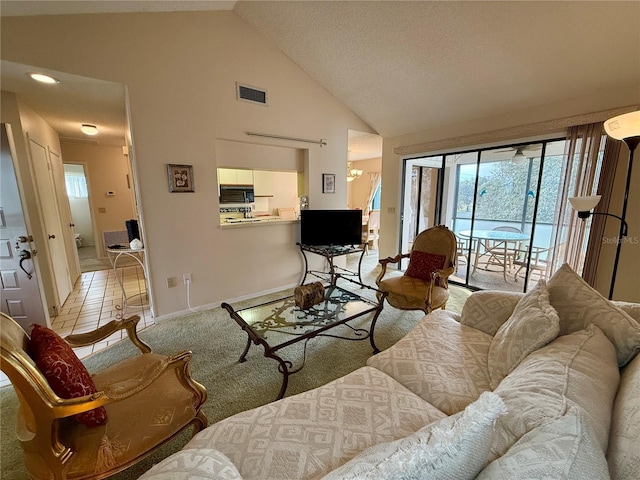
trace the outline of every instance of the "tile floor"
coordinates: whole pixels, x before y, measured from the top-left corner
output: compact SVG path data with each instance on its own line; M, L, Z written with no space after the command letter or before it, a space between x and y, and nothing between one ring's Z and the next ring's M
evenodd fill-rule
M59 315L51 319L53 329L63 337L70 334L82 333L93 330L116 318L120 311L116 307L122 305L122 291L116 277L113 269L109 269L82 273L64 304ZM141 319L138 325L138 332L154 323L149 307L142 308L133 306L142 298L146 300L146 281L141 267L136 265L117 268L128 297L139 295L128 301L128 306L125 317L135 314L140 315ZM101 342L92 346L74 349L79 358L83 358L104 348L126 337L126 331L120 331Z
M115 307L122 304L122 291L116 278L114 270L110 269L82 273L75 285L73 290L62 307L60 315L51 318L52 328L62 337L74 333L81 333L93 330L116 318L120 311ZM142 268L137 266L118 267L128 297L142 294L142 298L146 298L146 282ZM84 358L107 347L119 341L126 336L126 331L120 331L103 341L92 346L73 349L80 359ZM126 315L140 314L141 319L138 325L138 331L155 324L149 306L142 308L128 307ZM0 388L10 384L8 377L0 371Z

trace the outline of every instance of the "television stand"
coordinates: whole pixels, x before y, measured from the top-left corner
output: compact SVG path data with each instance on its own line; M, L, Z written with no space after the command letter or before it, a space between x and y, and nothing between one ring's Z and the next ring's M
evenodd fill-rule
M358 277L358 281L362 284L361 271L361 266L365 251L364 245L349 245L345 246L331 245L309 245L298 243L295 244L299 246L304 260L304 274L301 283L303 285L309 273L316 275L321 274L329 275L329 279L331 283L335 283L335 279L339 272L341 276L348 275ZM354 253L360 253L357 273L335 265L334 260L335 257L347 255ZM306 252L322 256L327 260L329 268L328 273L319 271L309 270Z

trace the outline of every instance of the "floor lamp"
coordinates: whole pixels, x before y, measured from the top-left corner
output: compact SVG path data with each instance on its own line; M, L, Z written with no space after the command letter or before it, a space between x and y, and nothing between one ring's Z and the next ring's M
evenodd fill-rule
M618 264L623 238L627 235L628 227L626 220L626 216L633 163L634 152L640 141L640 111L636 111L614 117L604 122L604 127L607 134L614 139L621 140L629 147L629 155L626 182L621 216L605 213L596 213L590 212L600 200L600 196L571 197L569 200L573 208L578 211L579 218L585 219L594 214L610 216L618 219L621 223L618 238L609 295L610 300L613 296Z

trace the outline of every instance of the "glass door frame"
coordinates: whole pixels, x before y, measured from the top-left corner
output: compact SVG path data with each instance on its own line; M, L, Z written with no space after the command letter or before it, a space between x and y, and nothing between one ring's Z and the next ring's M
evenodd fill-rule
M419 220L422 207L420 202L422 190L422 173L424 168L434 169L438 169L438 173L436 185L436 196L434 210L434 225L440 224L442 220L443 190L444 189L445 169L446 155L442 154L414 157L403 159L402 170L400 213L400 230L398 251L403 253L405 244L405 211L407 200L411 198L411 192L407 192L407 180L410 178L408 172L409 168L413 169L414 165L408 165L413 161L441 157L441 161L439 166L417 165L420 169L420 173L418 181L418 208L416 214L415 230L411 242L420 231L420 224ZM406 266L408 260L404 259L397 264L396 268L403 270Z
M450 189L445 187L445 179L448 160L456 155L476 153L476 171L474 185L474 197L470 227L472 232L475 229L479 175L478 174L483 152L523 147L536 144L542 146L539 156L528 159L527 190L533 182L531 176L535 159L539 159L536 188L534 195L533 215L530 222L526 221L526 213L530 199L527 197L523 203L521 223L532 224L528 244L532 244L535 237L543 176L545 171L545 159L547 152L547 144L566 141L566 137L554 135L555 136L536 137L528 141L466 149L444 153L434 153L403 158L401 190L401 204L399 248L401 252L404 244L405 222L411 220L404 217L407 199L411 199L410 192L406 192L408 176L407 169L414 167L409 163L417 160L441 158L440 166L425 167L427 168L439 168L435 212L435 220L436 224L442 223L444 199ZM455 174L456 178L455 183L449 182L449 187L453 186L452 202L450 210L452 214L452 222L455 217L458 198L459 180L458 182L459 171L456 167ZM526 293L531 270L532 249L528 249L526 257L525 279L522 283L522 291ZM479 290L483 287L469 284L471 268L467 268L464 283L450 280L452 284L460 285L473 290ZM473 252L473 245L470 241L466 257L470 259ZM449 175L454 175L453 169L456 165L451 163ZM419 230L419 223L416 219L416 230ZM419 207L414 215L419 215L420 209ZM420 182L418 186L420 196ZM398 268L403 269L401 263ZM414 237L420 232L416 231Z

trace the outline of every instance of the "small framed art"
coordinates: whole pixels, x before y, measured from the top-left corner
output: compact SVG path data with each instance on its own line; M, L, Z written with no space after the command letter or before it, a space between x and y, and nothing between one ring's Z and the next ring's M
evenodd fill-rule
M167 171L169 187L169 192L194 192L194 188L193 169L192 165L187 165L167 164Z
M322 182L323 180L322 189L322 193L335 193L335 174L322 174Z

